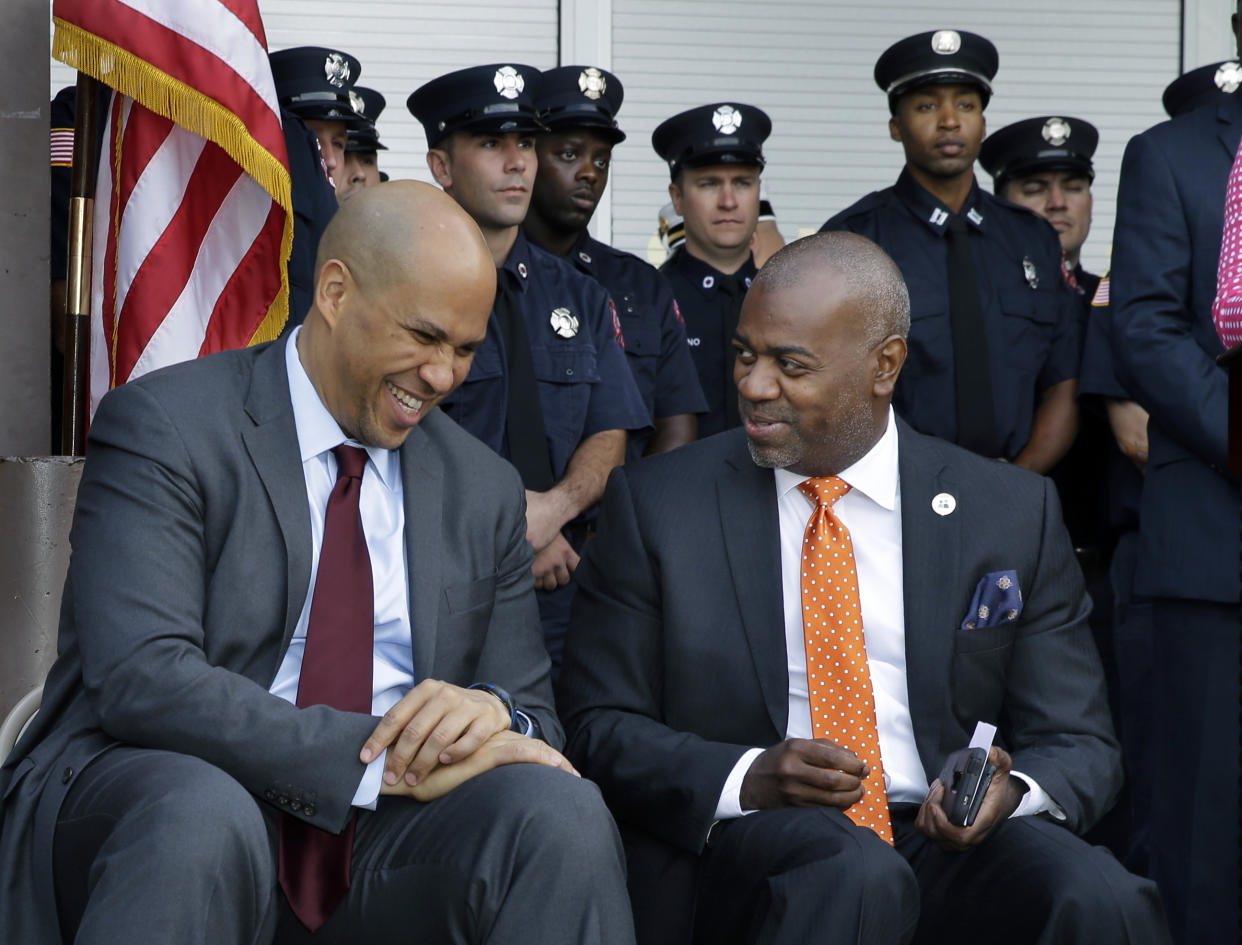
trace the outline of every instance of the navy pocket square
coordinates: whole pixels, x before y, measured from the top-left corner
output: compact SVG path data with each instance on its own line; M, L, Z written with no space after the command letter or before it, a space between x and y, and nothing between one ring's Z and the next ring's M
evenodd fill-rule
M992 627L1015 621L1021 612L1023 603L1016 570L1004 570L987 573L976 586L969 609L959 628L965 630Z

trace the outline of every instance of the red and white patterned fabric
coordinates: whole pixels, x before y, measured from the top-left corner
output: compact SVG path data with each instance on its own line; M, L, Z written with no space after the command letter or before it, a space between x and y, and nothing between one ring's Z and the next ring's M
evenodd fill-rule
M205 354L276 338L288 316L287 262L292 244L291 187L287 155L263 27L256 0L54 0L54 56L116 90L106 120L94 211L91 358L91 413L108 389L155 369Z
M1242 343L1242 148L1234 160L1227 187L1224 227L1218 269L1216 294L1212 308L1212 317L1222 342L1227 348Z

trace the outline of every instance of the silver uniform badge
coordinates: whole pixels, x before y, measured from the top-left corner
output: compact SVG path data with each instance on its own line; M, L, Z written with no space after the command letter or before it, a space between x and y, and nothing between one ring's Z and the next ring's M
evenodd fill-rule
M730 105L722 105L715 110L712 116L712 121L715 128L723 134L733 134L739 129L743 121L743 116L737 109Z
M935 53L943 55L951 55L957 53L961 47L961 36L956 30L939 30L934 33L931 39L931 48Z
M497 92L504 98L512 100L517 98L524 89L525 84L523 76L513 67L507 65L498 68L494 76L494 85Z
M1032 289L1037 289L1039 284L1038 274L1035 266L1029 255L1023 258L1022 264L1024 277L1028 285Z
M359 115L365 117L365 101L351 88L349 91L349 96L352 108Z
M1242 84L1242 66L1236 61L1229 61L1222 64L1216 71L1214 78L1215 85L1224 93L1233 94Z
M1071 126L1064 118L1052 117L1045 122L1041 130L1041 134L1044 140L1055 147L1059 147L1065 143L1071 135Z
M324 65L325 77L330 84L336 87L343 87L350 77L350 67L343 55L337 52L331 52L327 57Z
M579 329L578 319L566 307L558 307L552 311L550 318L551 327L559 337L568 339L576 336Z
M607 83L604 75L596 67L587 67L580 74L578 81L579 90L587 99L599 100L605 92Z

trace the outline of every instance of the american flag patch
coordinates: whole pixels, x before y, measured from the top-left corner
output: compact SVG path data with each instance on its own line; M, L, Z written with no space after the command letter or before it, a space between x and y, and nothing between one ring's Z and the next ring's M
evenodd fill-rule
M617 309L612 298L609 298L609 307L611 315L616 339L622 348L625 349L625 342Z
M673 308L675 319L684 326L685 322L678 304L674 299Z
M74 128L70 127L52 128L50 134L50 166L55 167L71 167L72 163L74 139Z
M1092 307L1103 307L1109 305L1109 288L1110 280L1107 274L1101 279L1091 302Z

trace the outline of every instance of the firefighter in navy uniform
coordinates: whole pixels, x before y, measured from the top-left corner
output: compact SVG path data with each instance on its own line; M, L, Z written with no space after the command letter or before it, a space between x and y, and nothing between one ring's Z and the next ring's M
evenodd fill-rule
M544 632L554 669L558 666L573 593L572 574L592 527L589 514L601 496L610 470L624 460L627 432L642 432L651 424L620 344L621 328L604 288L559 258L531 244L522 231L537 166L535 100L541 75L537 68L516 64L495 64L456 71L428 82L410 95L406 106L425 128L431 176L478 222L497 265L497 295L484 343L477 349L466 381L441 405L449 416L517 467L527 490L528 539L535 553L534 571Z
M663 121L652 134L652 145L671 170L669 192L675 211L683 217L685 242L660 268L668 278L685 321L687 340L707 403L707 413L699 417L698 432L701 438L739 425L736 388L733 379L733 337L745 294L757 272L750 246L759 216L760 176L765 164L761 146L771 132L770 118L757 107L734 103L718 103L691 109Z
M993 178L995 195L1038 213L1057 230L1064 255L1067 280L1081 302L1079 327L1083 345L1079 397L1079 431L1072 449L1051 472L1061 498L1064 515L1094 605L1089 621L1104 665L1114 719L1123 747L1128 772L1145 763L1150 727L1143 713L1149 712L1150 638L1141 604L1133 603L1132 587L1141 476L1136 448L1124 449L1118 444L1139 439L1128 428L1145 430L1147 415L1112 379L1107 289L1100 291L1101 278L1083 269L1080 252L1091 228L1093 160L1099 137L1095 126L1074 117L1042 116L1016 122L988 136L980 152L980 163ZM1146 801L1132 796L1134 780L1131 776L1116 807L1091 833L1092 840L1105 843L1132 868L1141 872L1145 865L1141 850L1145 828Z
M343 144L348 127L361 124L348 95L361 69L357 59L342 51L304 45L269 54L289 159L294 217L294 238L288 269L290 292L290 311L286 331L301 323L310 307L315 277L315 262L320 236L338 207L333 174L338 159L332 143L338 137Z
M384 96L376 90L362 87L354 87L350 96L356 113L366 121L361 127L348 129L344 160L342 187L338 194L338 199L343 200L356 190L381 183L377 152L388 148L380 140L376 123L386 104Z
M896 412L921 432L945 438L974 451L1047 474L1069 449L1077 429L1076 384L1079 362L1077 298L1062 279L1060 246L1054 229L1031 212L995 198L978 187L972 169L986 130L983 115L998 62L995 46L984 37L950 29L909 36L882 53L873 72L890 105L890 136L903 145L907 163L894 186L871 194L829 220L822 228L854 231L875 241L895 259L908 286L912 304L909 355L892 399Z
M586 230L608 181L612 148L626 138L614 119L623 99L623 84L609 72L594 67L568 66L543 72L537 104L540 122L547 131L537 137L538 172L524 229L533 243L569 261L577 270L597 280L610 294L620 320L627 360L655 430L629 437L627 459L670 450L697 438L696 415L707 409L686 341L685 327L666 279L648 263L593 238Z

